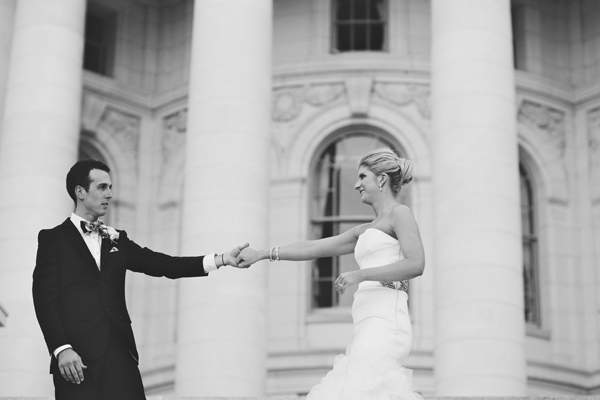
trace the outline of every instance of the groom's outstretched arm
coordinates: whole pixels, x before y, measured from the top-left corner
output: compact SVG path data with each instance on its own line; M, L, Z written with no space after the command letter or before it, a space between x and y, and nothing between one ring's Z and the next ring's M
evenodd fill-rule
M116 245L127 253L127 268L135 272L140 272L148 275L160 277L162 276L173 279L188 277L206 276L209 271L205 270L204 266L209 265L215 265L216 268L226 265L238 267L237 258L241 250L249 245L245 244L233 248L230 252L223 254L213 254L208 257L214 257L214 260L205 260L205 256L185 257L177 257L154 251L145 247L143 248L128 238L126 231L121 231Z

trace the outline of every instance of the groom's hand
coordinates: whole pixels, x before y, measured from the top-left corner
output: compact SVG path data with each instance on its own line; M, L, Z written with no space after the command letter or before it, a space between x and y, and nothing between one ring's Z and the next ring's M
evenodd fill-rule
M73 350L73 349L69 348L62 351L58 354L58 363L60 372L64 379L73 383L80 384L84 379L83 369L87 368L82 362L82 361L78 354Z
M249 245L249 243L245 243L243 244L235 247L228 253L224 254L224 260L226 265L229 265L234 267L241 268L238 262L238 257L243 249L247 248Z

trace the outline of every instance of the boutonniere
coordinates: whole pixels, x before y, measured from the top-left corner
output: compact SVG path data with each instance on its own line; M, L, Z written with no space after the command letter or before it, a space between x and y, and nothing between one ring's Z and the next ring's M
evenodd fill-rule
M117 230L110 226L105 225L99 218L100 223L98 225L98 232L100 236L104 239L108 239L112 242L110 243L116 244L116 242L119 238L119 233Z
M107 226L107 234L110 241L114 244L116 244L116 242L119 238L119 232L113 228L109 226Z

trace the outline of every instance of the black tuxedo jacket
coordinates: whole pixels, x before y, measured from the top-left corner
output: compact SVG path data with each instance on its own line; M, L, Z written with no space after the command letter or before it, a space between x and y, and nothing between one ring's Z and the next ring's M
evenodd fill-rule
M36 315L50 353L62 345L70 344L84 362L98 360L104 353L107 344L110 321L126 340L130 353L137 361L138 355L125 300L125 278L127 269L153 276L164 276L172 279L184 277L204 276L203 257L174 257L142 248L128 238L125 231L121 231L118 240L103 239L101 246L101 265L100 270L77 228L68 218L62 224L39 233L36 264L33 275L33 297ZM56 359L52 357L51 372L59 373Z

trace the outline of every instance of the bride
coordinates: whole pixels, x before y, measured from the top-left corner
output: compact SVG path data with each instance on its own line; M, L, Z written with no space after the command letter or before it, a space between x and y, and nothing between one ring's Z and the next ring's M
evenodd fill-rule
M354 326L353 337L344 355L339 355L335 360L333 368L308 394L306 400L398 400L421 399L420 395L411 391L412 373L402 365L412 345L412 332L407 303L408 280L421 275L424 269L424 251L418 227L410 209L397 201L401 187L411 181L413 165L410 161L399 157L391 149L373 150L364 155L359 162L358 179L354 187L359 192L360 200L374 209L376 217L372 222L358 226L337 236L273 247L269 250L244 249L239 256L240 267L246 267L260 260L305 260L354 253L360 270L342 273L335 281L336 290L342 295L349 286L358 285L352 308L352 315Z

